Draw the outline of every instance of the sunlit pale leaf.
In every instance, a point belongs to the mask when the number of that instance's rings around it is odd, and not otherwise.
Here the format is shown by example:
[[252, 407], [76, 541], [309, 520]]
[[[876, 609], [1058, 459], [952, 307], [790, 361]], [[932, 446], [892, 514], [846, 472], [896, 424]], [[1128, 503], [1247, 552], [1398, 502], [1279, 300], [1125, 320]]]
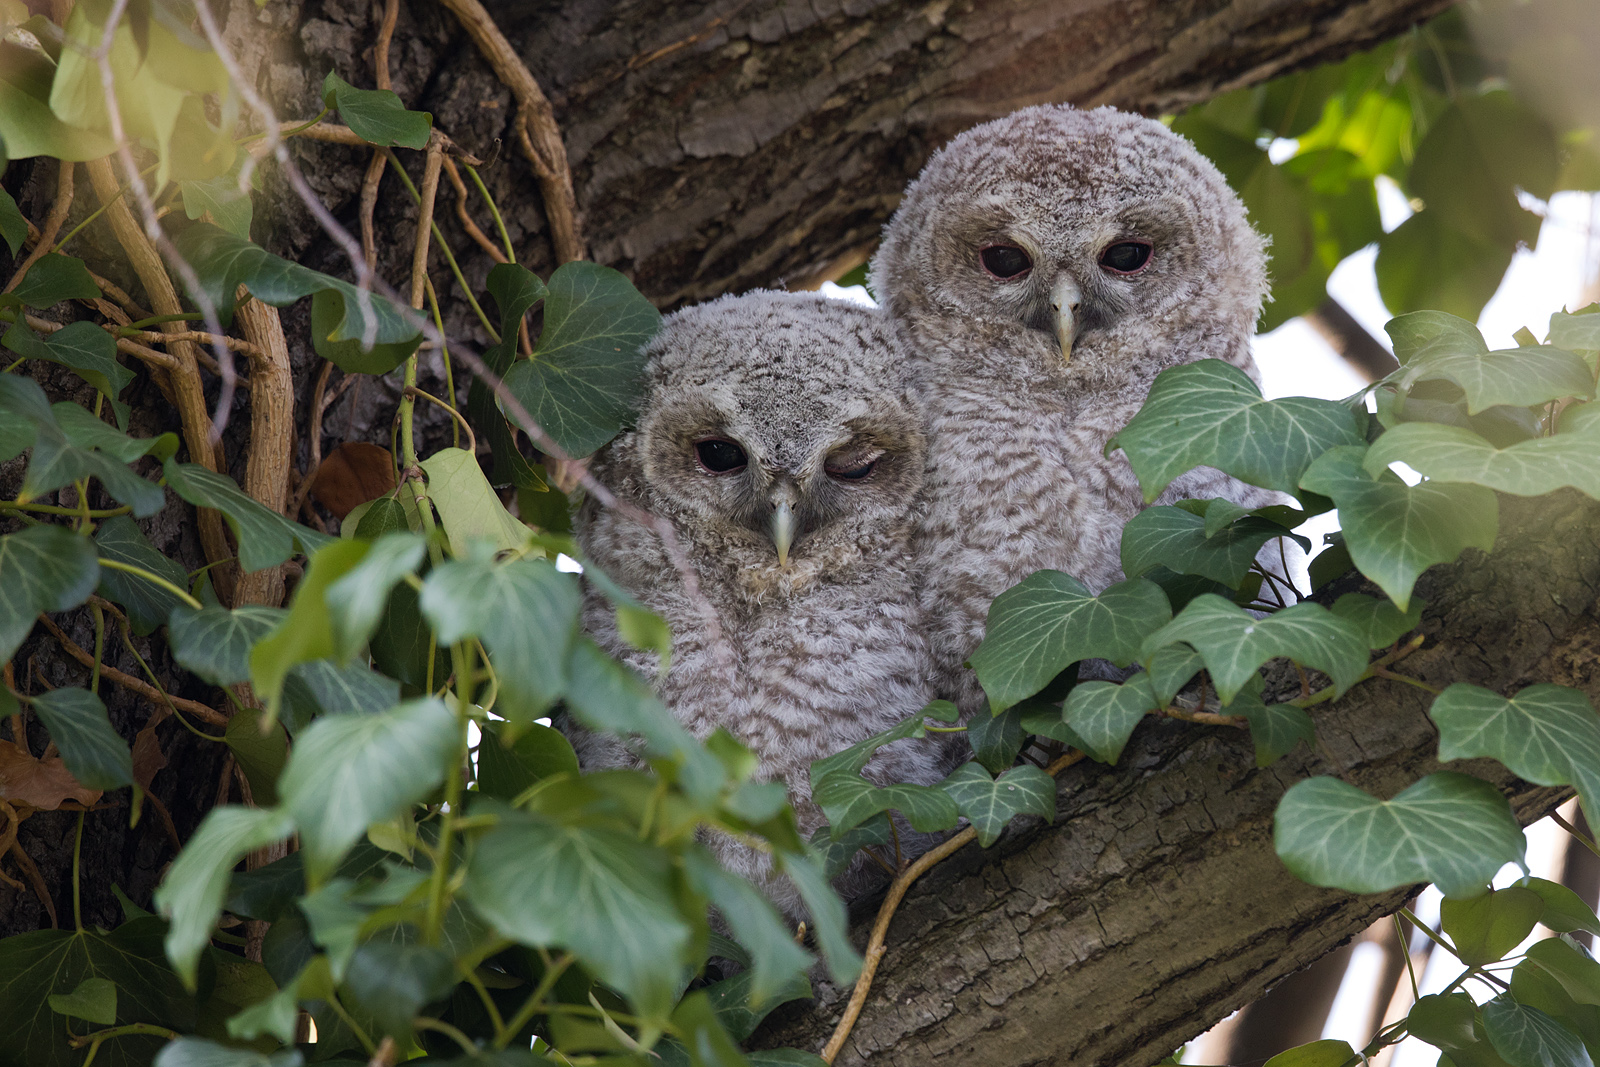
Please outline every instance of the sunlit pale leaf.
[[1503, 796], [1487, 782], [1450, 771], [1427, 776], [1386, 802], [1334, 778], [1318, 777], [1297, 783], [1286, 793], [1276, 812], [1274, 843], [1279, 856], [1292, 873], [1311, 884], [1362, 893], [1380, 892], [1414, 883], [1433, 882], [1448, 896], [1470, 896], [1482, 891], [1503, 864], [1523, 861], [1525, 846], [1522, 831]]
[[1362, 466], [1374, 476], [1398, 460], [1428, 478], [1446, 482], [1466, 482], [1518, 496], [1540, 496], [1568, 485], [1600, 500], [1600, 466], [1594, 459], [1600, 452], [1600, 404], [1586, 404], [1574, 409], [1560, 433], [1517, 442], [1500, 449], [1468, 429], [1427, 422], [1405, 422], [1385, 432], [1368, 450]]
[[1519, 1004], [1510, 993], [1502, 993], [1483, 1005], [1483, 1023], [1491, 1044], [1512, 1067], [1594, 1067], [1593, 1060], [1579, 1037], [1552, 1018], [1539, 1010]]
[[270, 633], [255, 643], [250, 652], [251, 682], [256, 693], [266, 704], [275, 718], [281, 702], [282, 685], [289, 670], [298, 664], [334, 656], [341, 650], [335, 639], [328, 600], [329, 587], [356, 567], [368, 553], [369, 542], [339, 540], [323, 546], [312, 555], [303, 578], [297, 586], [288, 613]]
[[532, 531], [509, 514], [483, 474], [475, 456], [463, 449], [447, 448], [434, 453], [421, 464], [428, 477], [428, 491], [451, 543], [452, 553], [458, 557], [468, 557], [473, 541], [483, 540], [498, 550], [518, 548], [526, 544]]

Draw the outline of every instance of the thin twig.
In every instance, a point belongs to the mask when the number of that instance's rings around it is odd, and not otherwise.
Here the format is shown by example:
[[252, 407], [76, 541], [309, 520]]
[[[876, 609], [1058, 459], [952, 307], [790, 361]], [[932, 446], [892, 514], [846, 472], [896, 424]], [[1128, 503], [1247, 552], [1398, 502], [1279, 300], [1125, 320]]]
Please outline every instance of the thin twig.
[[427, 147], [420, 197], [418, 222], [413, 251], [410, 299], [411, 308], [418, 310], [422, 309], [426, 292], [427, 264], [443, 156], [439, 140], [430, 137]]
[[[888, 928], [895, 912], [912, 884], [931, 868], [975, 839], [977, 835], [974, 827], [969, 826], [919, 858], [894, 879], [877, 914], [864, 956], [863, 966], [843, 1014], [820, 1057], [830, 1065], [837, 1058], [854, 1026], [866, 1001], [878, 965], [886, 951], [885, 944]], [[1070, 749], [1047, 768], [1045, 772], [1053, 777], [1061, 771], [1084, 758], [1084, 753]]]
[[468, 444], [467, 451], [476, 455], [477, 447], [477, 440], [471, 426], [459, 411], [444, 401], [414, 386], [406, 386], [403, 394], [427, 400], [447, 411], [466, 433], [468, 438]]
[[11, 292], [30, 268], [50, 250], [60, 229], [73, 206], [75, 163], [58, 159], [58, 177], [56, 197], [47, 215], [46, 220], [33, 249], [14, 272], [2, 292]]
[[471, 239], [488, 255], [497, 263], [509, 262], [506, 255], [475, 223], [467, 210], [468, 192], [454, 161], [446, 156], [444, 163], [444, 173], [451, 183], [457, 196], [456, 213], [458, 220]]
[[[142, 680], [102, 664], [101, 673], [103, 678], [115, 682], [160, 706], [165, 702], [213, 725], [225, 726], [228, 718], [206, 705], [189, 699], [163, 693]], [[93, 669], [94, 661], [92, 654], [75, 643], [46, 615], [40, 614], [39, 620], [69, 655], [86, 667]]]
[[586, 257], [566, 151], [553, 109], [536, 80], [479, 0], [442, 0], [457, 17], [503, 83], [510, 88], [519, 106], [514, 122], [517, 138], [538, 178], [558, 263]]

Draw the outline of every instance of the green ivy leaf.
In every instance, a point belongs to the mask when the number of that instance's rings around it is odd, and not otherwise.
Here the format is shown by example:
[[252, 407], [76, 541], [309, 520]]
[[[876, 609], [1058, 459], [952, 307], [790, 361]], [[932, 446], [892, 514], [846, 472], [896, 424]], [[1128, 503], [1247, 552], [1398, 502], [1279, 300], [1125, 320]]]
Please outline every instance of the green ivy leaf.
[[1571, 351], [1591, 352], [1600, 351], [1600, 317], [1594, 316], [1594, 305], [1590, 305], [1587, 313], [1570, 314], [1563, 312], [1552, 313], [1549, 322], [1548, 344]]
[[1208, 533], [1210, 514], [1195, 514], [1181, 507], [1158, 506], [1145, 509], [1125, 525], [1121, 542], [1122, 569], [1131, 579], [1143, 576], [1159, 565], [1180, 573], [1201, 575], [1237, 590], [1263, 545], [1279, 536], [1298, 541], [1309, 553], [1310, 541], [1270, 521], [1247, 516], [1225, 526], [1215, 535]]
[[198, 611], [180, 604], [171, 614], [169, 624], [169, 641], [175, 659], [185, 669], [216, 685], [230, 685], [248, 680], [250, 676], [250, 653], [255, 644], [275, 628], [288, 613], [282, 609], [256, 605], [248, 605], [231, 611], [218, 607], [207, 607]]
[[934, 832], [951, 828], [957, 823], [959, 812], [955, 802], [941, 788], [903, 783], [878, 787], [852, 770], [840, 769], [823, 774], [815, 781], [812, 800], [822, 809], [835, 834], [843, 833], [882, 811], [899, 810], [913, 828], [921, 832]]
[[1370, 597], [1357, 593], [1348, 593], [1340, 596], [1330, 608], [1333, 615], [1346, 619], [1358, 628], [1369, 649], [1386, 648], [1417, 627], [1426, 602], [1419, 598], [1411, 601], [1407, 610], [1403, 612], [1389, 600]]
[[1422, 422], [1406, 422], [1384, 433], [1368, 450], [1362, 466], [1374, 475], [1400, 460], [1428, 478], [1446, 482], [1471, 483], [1514, 495], [1539, 497], [1568, 485], [1600, 500], [1600, 467], [1593, 459], [1600, 451], [1600, 405], [1586, 404], [1573, 410], [1571, 429], [1551, 436], [1539, 437], [1498, 448], [1474, 432], [1458, 427]]
[[346, 968], [340, 989], [342, 998], [347, 996], [353, 1007], [374, 1019], [379, 1032], [389, 1035], [405, 1036], [411, 1032], [411, 1019], [427, 1004], [448, 994], [457, 981], [454, 959], [442, 949], [431, 945], [380, 940], [375, 938], [357, 947]]
[[[243, 283], [253, 296], [272, 306], [284, 307], [317, 292], [328, 291], [334, 294], [323, 301], [336, 300], [342, 307], [328, 317], [334, 322], [331, 331], [315, 330], [312, 338], [322, 355], [325, 341], [362, 341], [367, 327], [373, 327], [376, 344], [404, 347], [407, 355], [420, 344], [422, 335], [392, 302], [374, 293], [361, 293], [354, 285], [317, 272], [271, 254], [241, 237], [204, 222], [188, 226], [174, 241], [178, 251], [195, 270], [224, 327], [231, 323], [236, 288]], [[343, 350], [331, 350], [330, 359], [343, 354]]]
[[[804, 973], [815, 959], [796, 943], [792, 931], [769, 901], [748, 881], [723, 869], [705, 849], [697, 846], [683, 852], [684, 869], [695, 892], [711, 901], [751, 957], [751, 970], [745, 978], [746, 997], [742, 999], [752, 1007], [764, 1006], [798, 980], [804, 982]], [[739, 1041], [748, 1036], [747, 1032], [734, 1034]]]
[[1178, 692], [1204, 668], [1204, 660], [1199, 654], [1184, 644], [1172, 644], [1159, 649], [1145, 666], [1159, 708], [1168, 707]]
[[281, 840], [295, 830], [289, 815], [278, 810], [223, 806], [209, 812], [172, 865], [155, 896], [155, 905], [171, 923], [165, 939], [167, 956], [190, 989], [196, 985], [200, 955], [207, 946], [227, 892], [231, 870], [246, 854]]
[[1080, 682], [1068, 695], [1064, 705], [1062, 719], [1079, 741], [1078, 747], [1097, 762], [1115, 764], [1137, 724], [1158, 705], [1148, 673], [1139, 673], [1120, 684], [1102, 681]]
[[1015, 767], [994, 778], [978, 762], [964, 764], [938, 785], [953, 800], [961, 815], [969, 819], [977, 833], [980, 846], [986, 848], [993, 844], [1013, 817], [1020, 814], [1033, 814], [1053, 823], [1056, 807], [1056, 782], [1038, 766], [1026, 765]]
[[1562, 938], [1548, 938], [1536, 942], [1528, 948], [1527, 959], [1560, 987], [1565, 996], [1575, 1004], [1593, 1006], [1600, 1005], [1600, 963]]
[[106, 1026], [114, 1025], [116, 1017], [117, 987], [107, 979], [99, 977], [85, 978], [71, 993], [50, 995], [47, 1000], [51, 1010], [59, 1014]]
[[[752, 972], [746, 969], [731, 977], [705, 986], [703, 991], [722, 1027], [733, 1041], [745, 1041], [772, 1010], [784, 1003], [812, 997], [811, 985], [802, 974], [763, 998], [752, 997], [753, 983]], [[745, 1057], [750, 1064], [755, 1065], [755, 1053]], [[652, 1052], [658, 1051], [663, 1047], [659, 1044]], [[785, 1063], [800, 1061], [780, 1060]]]
[[1288, 703], [1265, 704], [1259, 696], [1260, 683], [1250, 683], [1239, 695], [1229, 709], [1231, 713], [1244, 717], [1248, 723], [1258, 768], [1268, 767], [1290, 751], [1301, 741], [1314, 748], [1316, 741], [1314, 723], [1304, 710]]
[[1528, 686], [1509, 699], [1469, 683], [1453, 683], [1435, 698], [1429, 713], [1440, 730], [1439, 757], [1442, 761], [1488, 756], [1499, 760], [1518, 776], [1540, 785], [1575, 785], [1586, 810], [1600, 811], [1600, 720], [1586, 695], [1579, 690], [1547, 683]]
[[405, 532], [388, 534], [371, 543], [356, 565], [328, 585], [324, 598], [332, 641], [334, 659], [345, 664], [368, 641], [380, 622], [387, 606], [390, 591], [421, 565], [426, 555], [426, 542], [422, 537]]
[[231, 479], [193, 463], [179, 463], [169, 457], [164, 466], [168, 485], [184, 499], [198, 507], [209, 507], [222, 512], [239, 545], [239, 558], [242, 569], [249, 573], [284, 562], [298, 551], [308, 556], [336, 539], [287, 519], [250, 498]]
[[810, 771], [810, 780], [814, 788], [820, 777], [840, 769], [848, 769], [850, 773], [859, 774], [879, 748], [899, 740], [926, 737], [925, 719], [930, 718], [946, 723], [955, 722], [960, 714], [956, 706], [948, 701], [938, 700], [930, 703], [914, 715], [886, 730], [870, 736], [844, 750], [812, 763]]
[[426, 112], [407, 111], [396, 93], [387, 89], [373, 90], [358, 90], [331, 71], [323, 81], [322, 96], [325, 107], [337, 110], [351, 130], [368, 142], [382, 146], [397, 146], [420, 150], [425, 148], [432, 126], [432, 115]]
[[1524, 407], [1567, 396], [1590, 397], [1594, 389], [1593, 375], [1586, 363], [1573, 353], [1547, 346], [1492, 351], [1487, 353], [1469, 352], [1451, 353], [1437, 349], [1405, 366], [1394, 376], [1403, 391], [1419, 381], [1446, 380], [1458, 385], [1465, 395], [1467, 415], [1474, 415], [1497, 406]]
[[1078, 579], [1058, 571], [1046, 570], [1034, 573], [996, 598], [989, 609], [985, 639], [969, 659], [996, 713], [1041, 690], [1065, 668], [1083, 659], [1103, 658], [1123, 667], [1137, 657], [1142, 639], [1172, 617], [1165, 593], [1148, 580], [1134, 579], [1112, 585], [1095, 598]]
[[325, 714], [373, 714], [386, 710], [400, 701], [401, 683], [357, 662], [341, 668], [325, 659], [296, 665], [286, 677], [283, 692], [283, 722], [296, 735], [318, 716]]
[[230, 172], [206, 179], [178, 182], [186, 216], [192, 220], [198, 220], [208, 212], [217, 226], [236, 237], [249, 241], [253, 210], [253, 202], [249, 193], [240, 191], [237, 172]]
[[1497, 500], [1491, 491], [1480, 486], [1427, 482], [1409, 487], [1391, 474], [1375, 480], [1362, 468], [1365, 448], [1343, 447], [1322, 455], [1301, 478], [1307, 488], [1333, 498], [1338, 506], [1345, 546], [1357, 567], [1405, 611], [1416, 579], [1428, 566], [1453, 560], [1468, 546], [1491, 551], [1498, 528]]
[[1368, 649], [1357, 627], [1318, 604], [1305, 601], [1260, 620], [1219, 596], [1204, 595], [1191, 602], [1174, 620], [1148, 637], [1143, 645], [1142, 658], [1149, 660], [1159, 649], [1175, 642], [1186, 642], [1202, 655], [1222, 702], [1227, 705], [1263, 664], [1275, 657], [1285, 657], [1302, 666], [1313, 667], [1329, 675], [1340, 695], [1363, 675], [1368, 661]]
[[103, 432], [91, 429], [87, 424], [96, 421], [87, 411], [72, 404], [49, 405], [42, 390], [33, 380], [14, 375], [0, 375], [0, 413], [30, 424], [33, 432], [33, 450], [21, 495], [24, 502], [83, 478], [96, 477], [116, 499], [131, 506], [135, 514], [143, 518], [161, 509], [165, 498], [160, 487], [134, 474], [119, 457], [96, 450], [102, 445], [112, 445], [112, 452], [121, 453], [120, 444], [131, 443], [139, 452], [164, 450], [176, 439], [169, 435], [137, 442], [100, 423]]
[[[83, 1052], [70, 1048], [69, 1036], [89, 1029], [50, 1009], [49, 997], [70, 994], [87, 979], [100, 978], [117, 988], [116, 1025], [141, 1022], [178, 1030], [192, 1030], [195, 1023], [194, 1004], [162, 957], [160, 920], [148, 917], [128, 922], [109, 934], [40, 930], [0, 939], [0, 1027], [8, 1035], [7, 1062], [36, 1067], [71, 1067], [83, 1061]], [[130, 1035], [108, 1042], [95, 1062], [127, 1067], [149, 1062], [165, 1039]]]
[[[1475, 319], [1499, 286], [1515, 252], [1515, 242], [1495, 242], [1461, 231], [1439, 212], [1419, 211], [1379, 239], [1375, 270], [1380, 296], [1389, 309], [1414, 312], [1431, 307]], [[1526, 236], [1530, 244], [1536, 237], [1536, 224]]]
[[1459, 357], [1463, 355], [1488, 355], [1489, 349], [1480, 332], [1471, 320], [1442, 311], [1427, 310], [1398, 315], [1385, 325], [1385, 330], [1390, 336], [1397, 361], [1403, 366], [1415, 363], [1422, 366], [1437, 357]]
[[132, 758], [129, 746], [111, 726], [106, 708], [100, 698], [86, 689], [62, 687], [32, 697], [32, 707], [58, 747], [67, 770], [83, 785], [92, 789], [111, 790], [132, 784]]
[[113, 409], [119, 427], [126, 429], [130, 410], [118, 397], [136, 375], [118, 362], [115, 338], [110, 333], [87, 321], [74, 322], [55, 332], [41, 337], [33, 332], [23, 321], [10, 324], [0, 341], [5, 346], [25, 358], [46, 360], [68, 368], [106, 397]]
[[470, 556], [473, 541], [486, 541], [497, 550], [522, 548], [531, 537], [531, 531], [507, 511], [484, 475], [474, 455], [462, 449], [445, 448], [420, 463], [428, 477], [428, 491], [450, 541], [452, 554], [458, 557]]
[[530, 360], [517, 360], [504, 376], [505, 384], [549, 436], [571, 456], [591, 454], [624, 427], [632, 417], [643, 389], [643, 348], [659, 327], [661, 314], [620, 272], [582, 260], [564, 264], [551, 276], [545, 303], [543, 332]]
[[1532, 932], [1543, 911], [1543, 901], [1538, 894], [1527, 888], [1509, 887], [1464, 899], [1445, 899], [1441, 907], [1442, 929], [1450, 938], [1461, 961], [1472, 965], [1482, 965], [1497, 962], [1518, 945]]
[[1519, 1004], [1510, 993], [1501, 993], [1482, 1007], [1484, 1028], [1493, 1047], [1513, 1067], [1594, 1067], [1593, 1061], [1578, 1036], [1541, 1011]]
[[302, 733], [278, 784], [280, 796], [299, 827], [309, 884], [320, 884], [370, 824], [394, 818], [427, 795], [443, 781], [449, 764], [458, 756], [459, 737], [455, 718], [440, 700], [431, 698], [409, 701], [381, 714], [320, 718]]
[[321, 547], [312, 554], [303, 578], [297, 586], [287, 614], [270, 633], [256, 642], [250, 653], [250, 670], [252, 685], [257, 695], [267, 705], [269, 718], [276, 719], [281, 705], [283, 684], [288, 671], [297, 664], [335, 656], [341, 650], [336, 644], [328, 595], [329, 587], [354, 569], [368, 553], [370, 542], [338, 540]]
[[558, 825], [536, 816], [506, 816], [480, 840], [469, 861], [463, 893], [500, 934], [531, 947], [568, 949], [599, 979], [627, 996], [637, 1014], [659, 1025], [671, 1012], [684, 971], [694, 964], [693, 929], [673, 905], [672, 859], [666, 852], [625, 833], [598, 826], [580, 827]]
[[10, 158], [19, 159], [42, 155], [75, 162], [101, 158], [115, 151], [116, 145], [106, 133], [69, 125], [52, 113], [49, 97], [56, 70], [50, 56], [12, 42], [0, 42], [0, 134]]
[[301, 1067], [304, 1058], [297, 1050], [289, 1049], [269, 1054], [253, 1050], [226, 1046], [203, 1038], [183, 1036], [163, 1046], [153, 1062], [153, 1067]]
[[1471, 1048], [1482, 1043], [1476, 1023], [1476, 1007], [1468, 994], [1458, 993], [1447, 995], [1424, 995], [1415, 1002], [1406, 1018], [1407, 1027], [1412, 1035], [1443, 1050], [1452, 1051]]
[[844, 904], [822, 874], [821, 866], [812, 857], [780, 852], [775, 854], [776, 869], [788, 876], [800, 894], [803, 902], [812, 919], [818, 944], [821, 948], [831, 980], [841, 986], [853, 982], [860, 971], [862, 961], [849, 940], [847, 914]]
[[[101, 595], [125, 609], [133, 633], [147, 635], [166, 622], [173, 610], [182, 603], [174, 594], [137, 576], [109, 568], [101, 568], [98, 589]], [[130, 517], [119, 515], [103, 521], [93, 537], [100, 557], [140, 567], [165, 579], [181, 589], [188, 585], [187, 573], [176, 562], [157, 551], [136, 523]]]
[[525, 790], [544, 778], [563, 773], [579, 774], [579, 763], [570, 743], [558, 730], [535, 723], [521, 728], [514, 742], [507, 743], [500, 738], [500, 729], [493, 724], [485, 725], [477, 755], [478, 787], [483, 794], [510, 802]]
[[[543, 282], [525, 267], [511, 263], [495, 265], [489, 272], [486, 286], [500, 313], [500, 340], [483, 351], [482, 358], [494, 373], [503, 378], [516, 360], [520, 326], [527, 311], [547, 296], [547, 290]], [[494, 462], [492, 480], [497, 485], [513, 485], [520, 489], [543, 487], [546, 483], [538, 469], [523, 456], [517, 445], [514, 432], [499, 408], [496, 395], [484, 379], [474, 375], [468, 398], [468, 416], [479, 433], [488, 437]]]
[[93, 591], [101, 573], [92, 542], [60, 526], [34, 526], [0, 538], [0, 662], [9, 661], [32, 628], [38, 613], [66, 611], [83, 603]]
[[29, 268], [28, 272], [12, 291], [13, 296], [29, 307], [37, 309], [47, 308], [63, 301], [75, 299], [90, 300], [103, 296], [82, 260], [59, 253], [51, 252], [42, 257]]
[[481, 556], [451, 560], [434, 569], [425, 580], [420, 601], [422, 611], [435, 628], [440, 643], [447, 646], [469, 636], [479, 636], [488, 649], [499, 683], [496, 711], [515, 723], [525, 724], [544, 714], [566, 688], [566, 663], [577, 624], [582, 599], [573, 575], [562, 573], [548, 560], [523, 558], [499, 565]]
[[226, 725], [223, 739], [250, 785], [253, 803], [263, 806], [275, 806], [278, 801], [276, 783], [286, 762], [288, 737], [283, 724], [276, 721], [264, 734], [259, 716], [240, 713], [232, 716]]
[[1547, 198], [1554, 190], [1559, 164], [1557, 138], [1544, 120], [1504, 90], [1480, 94], [1461, 94], [1429, 124], [1408, 175], [1408, 190], [1425, 201], [1427, 211], [1445, 215], [1452, 225], [1483, 240], [1513, 244], [1522, 237], [1528, 213], [1519, 205], [1514, 191], [1519, 187], [1538, 197]]
[[1265, 1067], [1341, 1067], [1351, 1060], [1358, 1058], [1350, 1045], [1342, 1040], [1324, 1039], [1281, 1052], [1265, 1062]]
[[1540, 878], [1527, 878], [1524, 883], [1526, 887], [1540, 896], [1543, 903], [1543, 911], [1540, 921], [1546, 926], [1559, 933], [1564, 933], [1581, 930], [1600, 936], [1600, 920], [1592, 906], [1570, 888], [1555, 882]]
[[861, 848], [876, 846], [892, 846], [895, 833], [887, 814], [880, 814], [835, 837], [830, 827], [824, 825], [815, 831], [808, 843], [823, 863], [825, 877], [831, 882], [848, 868]]
[[15, 200], [8, 192], [0, 188], [0, 238], [4, 239], [13, 258], [15, 260], [27, 237], [28, 225]]
[[1360, 423], [1351, 408], [1334, 402], [1302, 397], [1265, 401], [1258, 387], [1242, 371], [1221, 361], [1208, 359], [1164, 370], [1157, 377], [1141, 410], [1106, 446], [1106, 452], [1121, 448], [1138, 476], [1147, 503], [1154, 500], [1175, 477], [1199, 465], [1213, 466], [1248, 483], [1297, 495], [1301, 475], [1316, 457], [1332, 447], [1364, 443]]
[[1021, 721], [1022, 716], [1018, 708], [1014, 707], [995, 715], [976, 715], [969, 721], [966, 737], [972, 748], [975, 759], [992, 773], [1000, 773], [1014, 763], [1026, 737]]
[[637, 735], [645, 740], [647, 754], [679, 760], [682, 784], [694, 799], [713, 802], [728, 777], [718, 759], [695, 741], [653, 693], [629, 668], [610, 657], [585, 635], [578, 635], [572, 643], [566, 666], [567, 687], [566, 704], [569, 715], [588, 729], [622, 735]]
[[1420, 882], [1434, 882], [1449, 897], [1478, 894], [1504, 863], [1524, 861], [1524, 836], [1504, 797], [1489, 782], [1452, 772], [1439, 772], [1421, 779], [1387, 802], [1336, 779], [1322, 776], [1292, 785], [1277, 808], [1274, 841], [1277, 854], [1292, 873], [1311, 884], [1370, 894]]
[[352, 299], [336, 289], [327, 288], [312, 292], [311, 321], [311, 336], [316, 353], [349, 373], [383, 375], [399, 366], [416, 350], [417, 344], [409, 338], [393, 342], [376, 342], [368, 349], [359, 336], [340, 340], [340, 336], [347, 328], [347, 300]]

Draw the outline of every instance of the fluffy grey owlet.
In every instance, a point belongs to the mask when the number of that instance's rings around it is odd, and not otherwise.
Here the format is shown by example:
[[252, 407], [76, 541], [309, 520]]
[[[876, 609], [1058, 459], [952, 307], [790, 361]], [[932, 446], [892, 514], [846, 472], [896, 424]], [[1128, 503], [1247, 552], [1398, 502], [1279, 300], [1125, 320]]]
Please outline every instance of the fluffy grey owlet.
[[[591, 500], [580, 510], [578, 539], [591, 560], [670, 623], [674, 639], [669, 672], [656, 689], [680, 721], [699, 738], [723, 726], [758, 755], [761, 779], [785, 783], [805, 837], [825, 821], [810, 799], [809, 765], [915, 713], [931, 698], [932, 665], [919, 626], [911, 575], [911, 541], [926, 464], [924, 426], [887, 323], [874, 311], [810, 295], [757, 292], [688, 309], [669, 317], [647, 351], [647, 396], [636, 426], [598, 454], [591, 471], [618, 495], [669, 521], [696, 569], [701, 591], [715, 610], [729, 654], [719, 659], [707, 627], [655, 533]], [[772, 875], [769, 857], [720, 835], [708, 841], [725, 866], [754, 880], [793, 918], [804, 914], [792, 885]], [[877, 780], [931, 783], [942, 777], [934, 743], [902, 741], [881, 750], [866, 773]], [[602, 646], [651, 679], [658, 673], [654, 656], [631, 650], [620, 637], [606, 602], [591, 588], [584, 622]], [[586, 767], [632, 765], [636, 760], [614, 740], [567, 728]], [[843, 889], [862, 889], [872, 879], [858, 868]]]
[[[872, 263], [873, 287], [913, 358], [930, 425], [929, 511], [917, 534], [921, 594], [943, 687], [970, 713], [982, 705], [974, 677], [961, 665], [981, 640], [991, 599], [1035, 570], [1053, 568], [1074, 575], [1096, 592], [1122, 578], [1119, 550], [1122, 525], [1144, 506], [1136, 479], [1121, 452], [1105, 457], [1102, 447], [1136, 413], [1161, 369], [1205, 358], [1223, 359], [1258, 379], [1249, 344], [1267, 287], [1264, 243], [1220, 173], [1187, 142], [1157, 122], [1108, 108], [1040, 106], [970, 129], [936, 153], [909, 189]], [[1159, 501], [1222, 496], [1253, 507], [1282, 500], [1207, 468], [1180, 477]]]

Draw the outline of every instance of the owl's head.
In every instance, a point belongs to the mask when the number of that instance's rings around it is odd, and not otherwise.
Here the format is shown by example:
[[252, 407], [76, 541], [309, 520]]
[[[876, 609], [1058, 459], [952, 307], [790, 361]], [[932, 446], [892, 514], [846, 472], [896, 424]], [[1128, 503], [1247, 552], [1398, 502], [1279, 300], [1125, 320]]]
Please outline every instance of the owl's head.
[[1014, 358], [1023, 350], [1051, 377], [1126, 380], [1128, 359], [1165, 366], [1208, 355], [1243, 360], [1267, 288], [1263, 242], [1220, 173], [1184, 139], [1155, 121], [1105, 107], [1085, 112], [1069, 106], [1040, 106], [967, 130], [935, 154], [909, 189], [873, 262], [873, 288], [922, 354], [945, 345], [975, 358]]
[[670, 519], [703, 554], [741, 569], [809, 576], [832, 571], [904, 536], [923, 476], [925, 445], [919, 413], [900, 380], [904, 361], [884, 317], [871, 310], [811, 295], [759, 291], [686, 309], [668, 318], [649, 348], [647, 401], [628, 446], [652, 507]]

